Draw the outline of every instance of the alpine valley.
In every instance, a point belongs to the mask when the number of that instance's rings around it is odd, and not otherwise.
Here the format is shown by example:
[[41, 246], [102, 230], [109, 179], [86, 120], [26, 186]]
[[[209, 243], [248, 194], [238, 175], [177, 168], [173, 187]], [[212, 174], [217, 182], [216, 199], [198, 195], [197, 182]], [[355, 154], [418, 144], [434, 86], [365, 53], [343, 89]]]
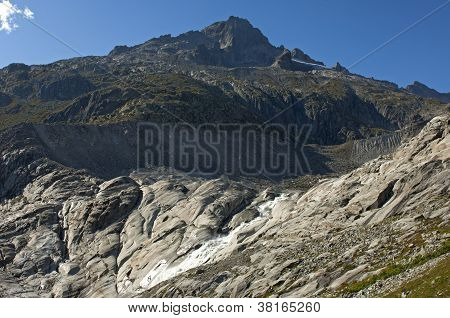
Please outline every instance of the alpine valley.
[[[339, 63], [330, 68], [298, 48], [276, 47], [246, 19], [231, 16], [227, 21], [217, 22], [199, 31], [190, 31], [177, 36], [165, 35], [132, 47], [117, 46], [106, 56], [88, 56], [59, 61], [46, 65], [11, 64], [0, 71], [0, 297], [422, 297], [450, 297], [450, 103], [449, 94], [440, 93], [416, 81], [403, 89], [393, 83], [354, 74]], [[137, 171], [137, 127], [141, 122], [203, 124], [267, 124], [309, 126], [311, 130], [303, 150], [311, 170], [306, 174], [273, 178], [218, 174], [208, 177], [162, 166]]]

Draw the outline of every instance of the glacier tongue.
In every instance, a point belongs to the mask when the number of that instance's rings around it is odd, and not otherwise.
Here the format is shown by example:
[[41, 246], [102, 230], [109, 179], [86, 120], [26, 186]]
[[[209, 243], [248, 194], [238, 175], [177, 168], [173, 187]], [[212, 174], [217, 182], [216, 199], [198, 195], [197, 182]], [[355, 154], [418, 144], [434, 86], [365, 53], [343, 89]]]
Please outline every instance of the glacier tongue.
[[149, 289], [164, 281], [168, 280], [184, 272], [202, 265], [214, 259], [217, 254], [232, 242], [233, 238], [240, 232], [257, 222], [262, 220], [265, 221], [270, 217], [272, 211], [279, 202], [287, 198], [287, 194], [283, 194], [273, 200], [265, 202], [258, 207], [259, 216], [248, 223], [243, 223], [225, 235], [218, 236], [206, 242], [199, 248], [191, 252], [181, 263], [173, 265], [168, 263], [166, 260], [162, 260], [155, 265], [140, 282], [140, 287], [144, 289]]

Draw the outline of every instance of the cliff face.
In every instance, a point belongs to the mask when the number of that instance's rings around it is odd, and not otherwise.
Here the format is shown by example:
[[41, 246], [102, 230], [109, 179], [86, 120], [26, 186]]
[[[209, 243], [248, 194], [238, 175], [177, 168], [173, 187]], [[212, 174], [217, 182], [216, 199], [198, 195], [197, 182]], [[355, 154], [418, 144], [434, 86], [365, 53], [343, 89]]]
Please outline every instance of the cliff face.
[[[450, 129], [448, 116], [435, 118], [415, 137], [401, 146], [394, 154], [380, 157], [341, 177], [323, 180], [306, 192], [292, 190], [280, 193], [269, 189], [261, 192], [249, 183], [219, 179], [207, 181], [182, 175], [169, 175], [161, 171], [118, 177], [108, 180], [90, 176], [85, 170], [75, 170], [49, 159], [43, 148], [34, 147], [30, 153], [22, 151], [31, 143], [30, 139], [2, 148], [2, 172], [11, 171], [5, 184], [23, 185], [10, 200], [2, 200], [0, 230], [1, 271], [0, 292], [1, 296], [65, 296], [100, 297], [126, 295], [131, 296], [301, 296], [346, 294], [355, 296], [380, 295], [394, 292], [397, 287], [411, 279], [408, 273], [413, 270], [415, 279], [444, 260], [448, 252], [449, 188]], [[376, 276], [397, 263], [404, 269], [391, 275]], [[42, 138], [42, 132], [36, 131], [35, 138]], [[23, 168], [13, 166], [19, 162], [23, 164]]]
[[217, 61], [216, 65], [220, 65], [229, 67], [246, 66], [269, 66], [274, 60], [274, 59], [282, 50], [271, 45], [268, 39], [258, 29], [253, 27], [247, 20], [235, 17], [230, 17], [227, 21], [216, 23], [202, 30], [203, 34], [214, 42], [213, 47], [209, 52], [212, 58]]

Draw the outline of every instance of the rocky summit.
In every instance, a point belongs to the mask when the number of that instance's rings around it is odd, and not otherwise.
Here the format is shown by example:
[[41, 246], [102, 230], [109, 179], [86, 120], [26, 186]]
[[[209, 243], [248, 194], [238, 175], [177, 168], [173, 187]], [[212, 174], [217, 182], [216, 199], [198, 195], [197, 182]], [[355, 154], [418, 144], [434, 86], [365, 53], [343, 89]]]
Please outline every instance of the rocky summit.
[[[231, 17], [198, 31], [190, 31], [176, 36], [164, 35], [133, 47], [117, 46], [106, 56], [81, 57], [42, 65], [11, 64], [0, 71], [0, 297], [444, 297], [449, 297], [450, 207], [450, 115], [448, 101], [416, 84], [403, 89], [392, 83], [356, 75], [339, 63], [330, 68], [299, 49], [273, 46], [261, 31], [242, 18]], [[143, 122], [153, 124], [182, 123], [194, 128], [206, 124], [237, 124], [261, 127], [273, 122], [278, 128], [293, 125], [310, 128], [301, 151], [310, 171], [293, 176], [280, 175], [276, 180], [262, 174], [257, 176], [218, 174], [208, 176], [172, 169], [163, 163], [137, 170], [136, 159], [140, 157], [139, 128]]]
[[406, 87], [405, 89], [411, 93], [420, 96], [427, 98], [432, 98], [440, 101], [446, 103], [450, 103], [450, 93], [441, 93], [417, 81], [416, 81], [411, 84], [407, 86]]

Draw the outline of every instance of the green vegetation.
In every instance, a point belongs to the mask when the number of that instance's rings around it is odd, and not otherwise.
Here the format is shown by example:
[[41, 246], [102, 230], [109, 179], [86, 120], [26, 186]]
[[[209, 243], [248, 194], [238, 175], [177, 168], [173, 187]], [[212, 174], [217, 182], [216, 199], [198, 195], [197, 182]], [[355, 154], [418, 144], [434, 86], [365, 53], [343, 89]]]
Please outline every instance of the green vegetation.
[[8, 128], [21, 123], [42, 123], [47, 119], [49, 115], [64, 109], [67, 103], [61, 102], [44, 102], [37, 100], [33, 100], [29, 101], [21, 102], [14, 101], [6, 107], [0, 108], [0, 130]]
[[424, 273], [423, 275], [404, 284], [394, 291], [386, 295], [385, 297], [402, 297], [403, 295], [407, 297], [418, 298], [441, 297], [450, 297], [450, 256], [447, 256], [435, 266]]
[[380, 280], [383, 280], [393, 276], [395, 276], [407, 270], [424, 264], [430, 260], [434, 259], [442, 255], [444, 255], [450, 252], [450, 240], [447, 240], [441, 247], [434, 251], [425, 255], [416, 257], [410, 261], [403, 263], [398, 262], [390, 264], [383, 269], [380, 273], [372, 276], [364, 280], [351, 283], [344, 287], [342, 291], [344, 293], [355, 293], [368, 287]]
[[[15, 95], [7, 91], [15, 101], [9, 105], [0, 109], [0, 130], [25, 122], [39, 123], [44, 121], [51, 115], [59, 112], [70, 106], [73, 100], [57, 100], [45, 101], [37, 99], [39, 87], [50, 82], [60, 75], [70, 75], [72, 67], [81, 63], [78, 73], [93, 83], [98, 90], [117, 87], [126, 88], [130, 87], [142, 94], [138, 97], [134, 96], [114, 107], [105, 107], [106, 103], [118, 101], [113, 98], [109, 101], [95, 100], [89, 107], [89, 112], [83, 114], [83, 109], [75, 109], [75, 114], [71, 114], [70, 122], [82, 122], [92, 124], [103, 124], [129, 121], [175, 122], [180, 120], [195, 124], [207, 122], [222, 123], [260, 123], [265, 121], [272, 111], [280, 111], [292, 103], [299, 102], [296, 111], [299, 118], [316, 120], [318, 116], [329, 116], [325, 119], [339, 119], [335, 127], [325, 134], [337, 134], [342, 125], [349, 131], [367, 137], [381, 135], [391, 129], [374, 122], [363, 120], [367, 109], [375, 105], [378, 112], [385, 114], [390, 118], [398, 117], [407, 122], [410, 115], [416, 112], [428, 118], [445, 111], [445, 105], [436, 101], [425, 99], [408, 94], [389, 83], [357, 77], [351, 78], [343, 77], [335, 78], [327, 76], [327, 72], [315, 74], [300, 72], [279, 71], [272, 68], [250, 68], [222, 69], [191, 65], [185, 68], [180, 66], [173, 69], [166, 67], [140, 70], [134, 64], [112, 65], [99, 68], [98, 58], [87, 57], [81, 60], [67, 61], [65, 66], [54, 64], [31, 71], [27, 76], [10, 75], [4, 74], [1, 78], [10, 90], [16, 86], [30, 87], [31, 91], [20, 95]], [[347, 140], [344, 135], [336, 139], [325, 141], [335, 143]]]

